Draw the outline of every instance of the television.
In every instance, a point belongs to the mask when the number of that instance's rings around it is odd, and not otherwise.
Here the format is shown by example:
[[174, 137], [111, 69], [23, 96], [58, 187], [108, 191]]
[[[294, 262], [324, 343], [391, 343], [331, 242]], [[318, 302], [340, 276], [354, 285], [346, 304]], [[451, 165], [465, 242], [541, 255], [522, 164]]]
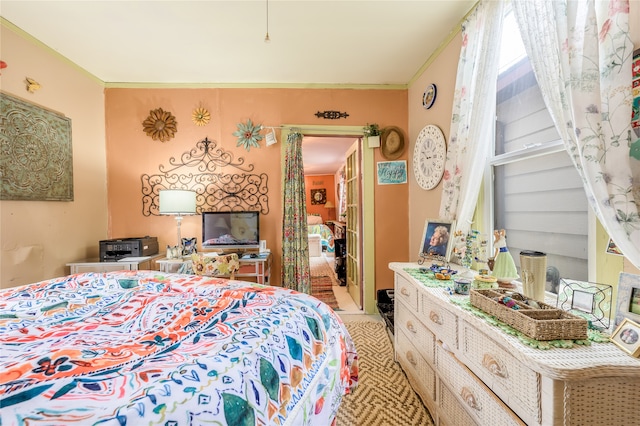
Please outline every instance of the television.
[[202, 212], [202, 249], [215, 249], [223, 251], [233, 251], [249, 249], [259, 249], [259, 243], [260, 239], [259, 230], [259, 212], [255, 211], [239, 212]]

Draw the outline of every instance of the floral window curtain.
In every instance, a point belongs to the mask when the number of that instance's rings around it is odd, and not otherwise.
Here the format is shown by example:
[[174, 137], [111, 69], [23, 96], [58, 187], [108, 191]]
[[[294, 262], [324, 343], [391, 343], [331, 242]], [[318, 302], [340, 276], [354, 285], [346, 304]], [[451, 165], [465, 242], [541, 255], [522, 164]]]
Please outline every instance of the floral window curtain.
[[496, 105], [495, 98], [503, 12], [503, 1], [482, 1], [463, 24], [462, 33], [463, 43], [459, 60], [454, 97], [454, 103], [443, 183], [443, 190], [439, 215], [445, 219], [457, 220], [457, 228], [465, 233], [469, 230], [480, 188], [485, 167], [493, 142], [492, 136]]
[[582, 179], [591, 206], [605, 229], [628, 260], [640, 269], [640, 200], [634, 199], [633, 177], [630, 153], [631, 138], [632, 96], [631, 90], [633, 46], [630, 39], [628, 22], [629, 0], [612, 0], [608, 1], [582, 0], [562, 1], [532, 0], [513, 2], [513, 8], [523, 41], [547, 106], [567, 149]]
[[282, 286], [290, 289], [309, 294], [311, 293], [311, 282], [309, 262], [308, 237], [304, 172], [302, 153], [302, 135], [298, 133], [289, 133], [287, 140], [285, 163], [284, 200], [283, 231]]

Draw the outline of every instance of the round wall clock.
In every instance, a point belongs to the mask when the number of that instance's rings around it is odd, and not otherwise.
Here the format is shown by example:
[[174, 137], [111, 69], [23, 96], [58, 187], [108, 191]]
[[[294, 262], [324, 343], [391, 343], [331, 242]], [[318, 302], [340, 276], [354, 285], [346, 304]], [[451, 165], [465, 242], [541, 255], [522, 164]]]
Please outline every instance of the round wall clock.
[[430, 109], [433, 105], [435, 101], [437, 93], [437, 89], [435, 84], [430, 84], [423, 94], [422, 102], [425, 109]]
[[420, 187], [426, 190], [430, 190], [436, 187], [442, 178], [446, 159], [446, 145], [445, 138], [441, 130], [436, 125], [426, 125], [420, 132], [417, 138], [414, 150], [413, 161], [413, 169], [415, 177]]

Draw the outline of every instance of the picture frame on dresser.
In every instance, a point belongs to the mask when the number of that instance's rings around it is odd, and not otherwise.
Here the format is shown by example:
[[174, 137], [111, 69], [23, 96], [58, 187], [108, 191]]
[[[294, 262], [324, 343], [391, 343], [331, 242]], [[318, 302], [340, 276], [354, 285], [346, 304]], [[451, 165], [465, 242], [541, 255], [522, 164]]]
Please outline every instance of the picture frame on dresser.
[[558, 287], [556, 306], [559, 308], [585, 318], [595, 327], [599, 329], [608, 330], [611, 328], [611, 313], [613, 305], [612, 294], [613, 296], [613, 288], [609, 285], [564, 278], [562, 278]]
[[640, 357], [640, 324], [637, 323], [627, 318], [625, 318], [611, 336], [610, 340], [627, 353], [635, 357]]
[[432, 219], [426, 219], [421, 240], [420, 251], [420, 256], [419, 263], [423, 263], [425, 260], [447, 262], [449, 261], [454, 241], [453, 234], [454, 224], [454, 220]]
[[615, 325], [616, 327], [620, 325], [624, 319], [629, 319], [637, 323], [640, 323], [640, 275], [621, 272], [619, 276], [617, 295], [616, 308]]

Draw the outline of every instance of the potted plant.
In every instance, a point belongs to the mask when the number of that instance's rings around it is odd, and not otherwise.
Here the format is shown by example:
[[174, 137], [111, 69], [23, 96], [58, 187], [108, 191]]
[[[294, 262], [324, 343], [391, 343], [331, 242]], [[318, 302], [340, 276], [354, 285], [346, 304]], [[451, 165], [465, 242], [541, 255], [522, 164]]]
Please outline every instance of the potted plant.
[[381, 131], [378, 124], [373, 123], [371, 124], [367, 124], [363, 129], [364, 136], [367, 138], [369, 148], [374, 148], [380, 146], [380, 139]]

